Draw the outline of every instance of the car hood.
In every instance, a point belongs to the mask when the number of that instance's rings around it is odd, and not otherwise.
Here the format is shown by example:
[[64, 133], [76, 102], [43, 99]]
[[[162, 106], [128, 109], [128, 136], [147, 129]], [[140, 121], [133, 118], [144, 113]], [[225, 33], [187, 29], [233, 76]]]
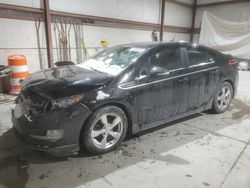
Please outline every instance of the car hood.
[[87, 92], [105, 85], [114, 77], [108, 74], [90, 70], [84, 69], [73, 65], [71, 66], [65, 66], [54, 68], [43, 70], [32, 74], [26, 79], [22, 83], [23, 91], [27, 90], [31, 90], [42, 95], [53, 99], [65, 97], [70, 96], [76, 94]]

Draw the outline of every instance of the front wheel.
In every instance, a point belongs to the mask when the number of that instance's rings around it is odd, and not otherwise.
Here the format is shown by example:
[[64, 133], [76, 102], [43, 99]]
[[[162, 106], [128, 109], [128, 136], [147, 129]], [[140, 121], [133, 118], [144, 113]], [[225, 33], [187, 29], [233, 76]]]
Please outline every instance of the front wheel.
[[115, 106], [106, 106], [106, 107], [98, 109], [97, 111], [92, 114], [89, 120], [85, 126], [87, 126], [82, 130], [84, 131], [82, 135], [81, 141], [84, 146], [90, 153], [95, 154], [100, 154], [108, 152], [116, 148], [124, 139], [126, 135], [128, 127], [128, 123], [126, 115], [121, 109]]
[[228, 82], [224, 82], [222, 86], [218, 91], [215, 97], [214, 97], [212, 110], [216, 113], [222, 113], [226, 111], [226, 110], [229, 106], [231, 102], [233, 94], [233, 90], [232, 85]]

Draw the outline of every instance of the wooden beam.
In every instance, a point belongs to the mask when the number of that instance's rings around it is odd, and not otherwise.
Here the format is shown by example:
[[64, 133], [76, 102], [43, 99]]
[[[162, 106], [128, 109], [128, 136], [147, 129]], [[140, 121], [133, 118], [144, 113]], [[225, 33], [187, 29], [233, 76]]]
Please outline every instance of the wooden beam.
[[43, 13], [43, 9], [36, 8], [24, 6], [15, 5], [0, 3], [0, 9], [10, 10], [19, 11], [33, 13], [38, 13], [42, 14]]
[[164, 24], [165, 10], [165, 0], [161, 0], [161, 18], [160, 22], [161, 20], [160, 27], [160, 41], [163, 41], [164, 28]]
[[205, 4], [199, 4], [198, 3], [197, 8], [202, 8], [214, 6], [225, 5], [233, 4], [246, 2], [250, 2], [250, 0], [230, 0], [232, 1], [227, 1], [217, 2]]
[[195, 28], [194, 30], [194, 34], [200, 34], [201, 28]]
[[44, 19], [45, 28], [46, 40], [47, 52], [48, 66], [49, 68], [54, 67], [53, 56], [52, 40], [51, 29], [51, 20], [49, 4], [49, 0], [44, 0], [44, 7], [45, 21]]
[[37, 19], [35, 17], [25, 16], [24, 15], [20, 16], [16, 15], [6, 14], [5, 12], [1, 12], [0, 10], [0, 18], [9, 19], [21, 20], [30, 21], [36, 21]]
[[190, 43], [193, 43], [194, 32], [195, 26], [196, 13], [197, 7], [197, 0], [194, 0], [194, 3], [192, 9], [192, 19], [191, 32], [190, 39]]
[[166, 32], [175, 33], [179, 33], [190, 34], [191, 31], [190, 28], [186, 27], [170, 26], [166, 25], [164, 27], [164, 31]]

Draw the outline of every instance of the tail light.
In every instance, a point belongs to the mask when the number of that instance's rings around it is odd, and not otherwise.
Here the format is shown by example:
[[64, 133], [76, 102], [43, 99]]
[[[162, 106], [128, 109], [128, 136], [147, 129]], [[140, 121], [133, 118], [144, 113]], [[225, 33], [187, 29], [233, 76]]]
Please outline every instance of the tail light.
[[234, 59], [230, 59], [228, 62], [229, 65], [233, 65], [237, 64], [237, 61]]

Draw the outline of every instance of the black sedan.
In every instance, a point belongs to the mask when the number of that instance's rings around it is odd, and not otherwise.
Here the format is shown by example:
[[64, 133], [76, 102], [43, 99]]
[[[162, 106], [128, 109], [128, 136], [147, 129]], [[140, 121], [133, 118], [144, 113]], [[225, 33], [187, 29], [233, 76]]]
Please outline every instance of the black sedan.
[[134, 134], [166, 123], [181, 118], [210, 109], [217, 113], [223, 113], [228, 107], [237, 90], [238, 76], [236, 61], [230, 56], [206, 47], [193, 44], [181, 43], [159, 43], [139, 43], [122, 45], [108, 48], [85, 61], [77, 65], [63, 66], [40, 71], [30, 75], [22, 84], [22, 90], [15, 102], [15, 106], [12, 110], [12, 120], [15, 131], [20, 138], [34, 148], [56, 155], [67, 155], [78, 152], [81, 145], [92, 154], [101, 154], [115, 149], [124, 139], [129, 134]]

